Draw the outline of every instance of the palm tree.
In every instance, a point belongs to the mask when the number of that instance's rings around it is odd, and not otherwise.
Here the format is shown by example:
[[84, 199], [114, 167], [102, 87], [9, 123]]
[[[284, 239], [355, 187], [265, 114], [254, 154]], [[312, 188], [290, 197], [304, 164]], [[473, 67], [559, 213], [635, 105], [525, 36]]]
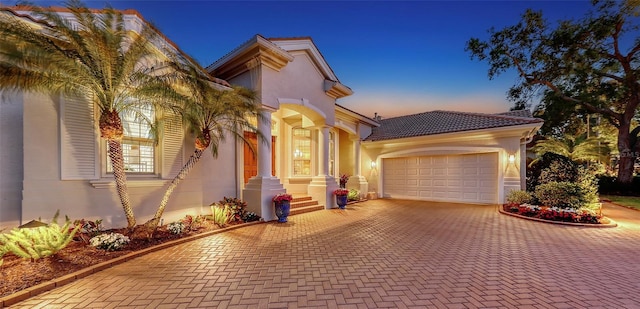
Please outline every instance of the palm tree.
[[533, 148], [533, 150], [536, 154], [539, 157], [548, 152], [562, 155], [576, 162], [589, 162], [591, 161], [606, 162], [606, 159], [610, 153], [609, 147], [599, 139], [595, 137], [586, 138], [582, 136], [577, 136], [569, 134], [565, 134], [562, 138], [551, 138], [538, 141]]
[[154, 104], [156, 108], [161, 108], [159, 98], [163, 96], [163, 91], [142, 91], [158, 66], [159, 59], [166, 59], [170, 52], [156, 48], [152, 42], [159, 42], [159, 33], [151, 26], [146, 23], [138, 33], [126, 29], [123, 14], [109, 7], [94, 13], [79, 1], [73, 0], [66, 3], [66, 8], [74, 17], [70, 20], [51, 10], [28, 6], [23, 8], [33, 13], [38, 22], [34, 24], [12, 14], [0, 14], [0, 89], [44, 92], [87, 97], [93, 101], [99, 112], [99, 130], [101, 138], [106, 139], [118, 195], [130, 228], [135, 227], [136, 223], [128, 193], [122, 148], [123, 129], [121, 113], [130, 113], [144, 120], [144, 115], [137, 109], [142, 105]]
[[224, 141], [228, 134], [246, 142], [243, 134], [244, 130], [253, 130], [263, 139], [262, 134], [255, 127], [251, 120], [260, 117], [260, 106], [256, 100], [256, 92], [243, 87], [234, 86], [229, 89], [224, 89], [220, 86], [213, 83], [213, 79], [198, 65], [193, 63], [186, 68], [176, 68], [171, 73], [164, 76], [170, 84], [174, 86], [176, 96], [172, 102], [179, 102], [181, 116], [189, 132], [195, 136], [195, 150], [179, 172], [170, 183], [165, 192], [154, 217], [144, 224], [151, 231], [155, 230], [173, 192], [178, 185], [187, 175], [200, 159], [207, 148], [211, 149], [213, 157], [217, 157], [220, 142]]

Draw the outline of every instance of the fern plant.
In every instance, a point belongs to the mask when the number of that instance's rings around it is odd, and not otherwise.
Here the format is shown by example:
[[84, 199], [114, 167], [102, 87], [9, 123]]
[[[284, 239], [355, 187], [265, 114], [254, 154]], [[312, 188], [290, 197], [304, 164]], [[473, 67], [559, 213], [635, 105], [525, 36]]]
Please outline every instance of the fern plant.
[[66, 222], [62, 227], [58, 225], [57, 220], [59, 214], [58, 210], [49, 225], [35, 228], [15, 228], [8, 233], [4, 234], [0, 234], [0, 241], [5, 249], [1, 249], [5, 252], [10, 252], [22, 258], [27, 259], [35, 260], [53, 255], [63, 249], [70, 243], [81, 226], [77, 224], [74, 229], [70, 229], [71, 221], [66, 216]]
[[230, 210], [228, 206], [221, 205], [217, 203], [215, 203], [211, 205], [211, 209], [214, 223], [221, 227], [222, 227], [229, 223], [230, 222], [233, 215]]

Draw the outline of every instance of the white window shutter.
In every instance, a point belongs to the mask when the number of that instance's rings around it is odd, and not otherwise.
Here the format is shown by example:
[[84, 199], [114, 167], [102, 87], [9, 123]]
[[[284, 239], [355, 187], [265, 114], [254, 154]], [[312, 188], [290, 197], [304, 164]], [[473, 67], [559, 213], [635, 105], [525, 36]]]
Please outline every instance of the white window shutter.
[[99, 148], [95, 123], [94, 106], [92, 102], [86, 98], [62, 96], [60, 102], [60, 119], [61, 161], [61, 180], [87, 180], [99, 178], [98, 149]]
[[179, 116], [172, 116], [167, 118], [164, 127], [162, 139], [162, 179], [172, 179], [179, 173], [184, 163], [184, 129], [181, 123], [181, 120]]

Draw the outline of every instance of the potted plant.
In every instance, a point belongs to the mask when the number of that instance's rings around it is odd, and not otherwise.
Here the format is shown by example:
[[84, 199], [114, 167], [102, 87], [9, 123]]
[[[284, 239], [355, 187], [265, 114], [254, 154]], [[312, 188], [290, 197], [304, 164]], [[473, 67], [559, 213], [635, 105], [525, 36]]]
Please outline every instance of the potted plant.
[[351, 176], [345, 175], [347, 174], [342, 174], [340, 177], [339, 181], [340, 187], [341, 188], [343, 189], [346, 188], [346, 185], [350, 177]]
[[333, 192], [336, 196], [336, 201], [340, 209], [345, 209], [347, 202], [347, 197], [349, 193], [349, 190], [342, 188], [341, 189], [337, 189]]
[[278, 222], [282, 223], [287, 222], [287, 218], [290, 213], [290, 203], [292, 199], [292, 195], [285, 193], [279, 193], [273, 197], [272, 201], [274, 202], [275, 206], [275, 213], [278, 218]]

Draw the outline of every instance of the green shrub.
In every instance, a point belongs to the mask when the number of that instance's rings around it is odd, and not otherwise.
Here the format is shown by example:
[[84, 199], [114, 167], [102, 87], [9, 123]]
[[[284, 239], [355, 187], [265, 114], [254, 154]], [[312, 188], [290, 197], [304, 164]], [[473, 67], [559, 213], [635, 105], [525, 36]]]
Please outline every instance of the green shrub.
[[594, 174], [590, 172], [587, 168], [581, 167], [578, 169], [578, 173], [576, 181], [580, 187], [582, 191], [584, 203], [586, 205], [590, 205], [595, 204], [599, 202], [598, 187], [598, 180]]
[[547, 206], [552, 207], [577, 209], [585, 205], [584, 195], [579, 184], [570, 182], [548, 182], [550, 183], [541, 184], [536, 188], [534, 194], [541, 204]]
[[538, 184], [543, 184], [553, 182], [574, 182], [580, 169], [581, 168], [575, 165], [569, 165], [562, 161], [552, 161], [549, 166], [541, 170], [538, 180]]
[[15, 228], [8, 233], [4, 234], [0, 234], [0, 244], [2, 244], [4, 253], [10, 252], [22, 258], [27, 259], [35, 260], [55, 254], [64, 248], [71, 242], [81, 226], [78, 224], [74, 228], [70, 228], [71, 222], [67, 216], [66, 222], [62, 227], [57, 224], [57, 219], [60, 212], [56, 212], [51, 223], [46, 226], [31, 228]]
[[[528, 167], [526, 173], [526, 188], [535, 188], [540, 184], [552, 181], [573, 181], [575, 180], [567, 177], [572, 175], [576, 175], [578, 171], [577, 169], [578, 165], [568, 158], [558, 154], [548, 152], [543, 155]], [[546, 174], [541, 179], [541, 175], [545, 169], [549, 169]], [[555, 176], [551, 175], [555, 171], [560, 174]]]
[[219, 226], [222, 227], [229, 223], [230, 221], [230, 213], [228, 207], [221, 205], [217, 203], [215, 203], [211, 205], [211, 207], [212, 215], [214, 223]]
[[347, 194], [347, 199], [350, 201], [358, 201], [360, 198], [360, 194], [359, 190], [355, 189], [350, 189], [348, 195]]
[[227, 209], [229, 217], [228, 223], [238, 222], [242, 222], [242, 218], [245, 217], [247, 204], [243, 201], [239, 199], [235, 198], [230, 198], [224, 197], [218, 204], [222, 205]]
[[527, 203], [531, 203], [532, 199], [532, 195], [528, 192], [520, 190], [512, 190], [508, 193], [507, 198], [507, 203], [511, 203], [520, 205], [523, 204]]

